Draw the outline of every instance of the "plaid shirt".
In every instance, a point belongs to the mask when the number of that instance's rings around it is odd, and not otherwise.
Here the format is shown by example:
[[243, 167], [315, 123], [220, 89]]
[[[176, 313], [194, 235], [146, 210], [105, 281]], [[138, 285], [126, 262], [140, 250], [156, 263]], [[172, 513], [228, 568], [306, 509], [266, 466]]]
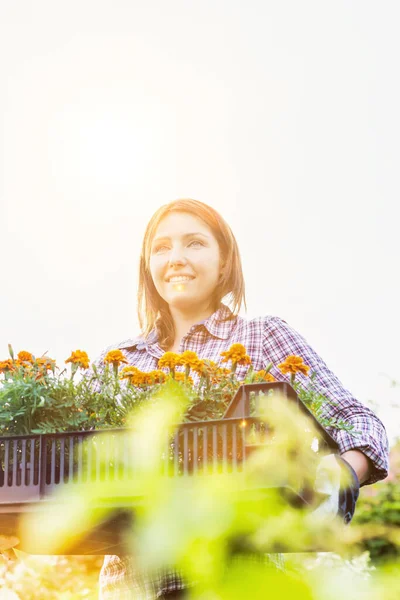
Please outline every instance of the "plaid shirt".
[[[313, 383], [318, 391], [334, 403], [325, 404], [324, 417], [341, 419], [354, 426], [357, 436], [343, 430], [328, 428], [331, 435], [337, 441], [341, 454], [352, 449], [359, 449], [371, 460], [370, 478], [364, 484], [370, 484], [386, 477], [388, 470], [388, 442], [384, 426], [374, 413], [351, 395], [304, 338], [279, 317], [271, 316], [260, 317], [248, 320], [238, 316], [230, 320], [223, 320], [232, 314], [223, 303], [216, 312], [203, 322], [193, 326], [181, 342], [179, 352], [194, 350], [200, 357], [210, 359], [221, 365], [221, 352], [228, 350], [232, 343], [242, 343], [250, 356], [255, 370], [264, 369], [271, 361], [274, 365], [270, 372], [279, 381], [289, 381], [289, 376], [281, 373], [276, 367], [290, 355], [301, 356], [312, 372], [317, 373]], [[106, 556], [100, 578], [100, 596], [102, 600], [120, 599], [156, 600], [168, 592], [183, 589], [185, 585], [177, 572], [173, 571], [160, 572], [158, 576], [151, 578], [135, 570], [132, 557]], [[141, 337], [127, 340], [112, 347], [122, 349], [129, 363], [144, 371], [156, 370], [158, 361], [164, 352], [157, 342], [157, 334], [155, 329], [146, 340]], [[295, 378], [306, 388], [309, 384], [310, 379], [298, 373]], [[247, 370], [247, 366], [238, 366], [236, 373], [239, 379], [244, 379]], [[100, 365], [105, 354], [109, 348], [99, 358]], [[270, 561], [277, 562], [278, 558], [270, 557]]]

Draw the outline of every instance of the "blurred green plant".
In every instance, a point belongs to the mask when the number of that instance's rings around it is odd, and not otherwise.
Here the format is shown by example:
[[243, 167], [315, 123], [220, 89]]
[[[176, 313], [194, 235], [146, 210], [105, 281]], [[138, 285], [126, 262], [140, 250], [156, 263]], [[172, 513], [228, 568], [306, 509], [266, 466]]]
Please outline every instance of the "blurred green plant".
[[[395, 599], [390, 589], [386, 591], [381, 582], [392, 582], [394, 575], [388, 572], [376, 578], [365, 561], [353, 573], [351, 566], [355, 564], [354, 556], [366, 534], [371, 536], [371, 530], [364, 532], [362, 525], [347, 527], [335, 520], [328, 521], [316, 517], [313, 510], [321, 499], [317, 496], [310, 498], [309, 505], [297, 506], [293, 502], [301, 489], [311, 487], [320, 456], [312, 450], [312, 442], [316, 435], [307, 418], [280, 396], [267, 397], [263, 418], [273, 433], [268, 443], [251, 453], [242, 472], [221, 475], [180, 477], [160, 475], [159, 462], [171, 427], [182, 419], [191, 399], [177, 381], [170, 380], [133, 416], [130, 423], [129, 454], [135, 457], [135, 469], [130, 478], [121, 481], [105, 482], [76, 487], [76, 496], [61, 494], [48, 509], [45, 522], [33, 514], [24, 523], [24, 535], [42, 540], [47, 552], [62, 551], [71, 539], [84, 534], [87, 529], [94, 526], [107, 516], [108, 508], [95, 509], [105, 497], [113, 498], [116, 505], [123, 498], [131, 498], [127, 507], [134, 515], [134, 524], [128, 534], [127, 540], [137, 567], [151, 573], [161, 568], [177, 568], [186, 580], [195, 584], [188, 589], [189, 598], [198, 600], [286, 599], [329, 600], [341, 595], [356, 600]], [[266, 552], [316, 550], [334, 550], [346, 558], [348, 568], [336, 570], [324, 563], [313, 569], [288, 563], [286, 573], [267, 565], [263, 559]], [[63, 516], [60, 520], [60, 504]]]
[[[397, 476], [390, 480], [380, 483], [374, 491], [366, 489], [361, 491], [360, 497], [357, 504], [357, 509], [355, 517], [355, 522], [361, 524], [366, 524], [381, 527], [390, 526], [389, 535], [385, 534], [385, 531], [375, 536], [369, 537], [363, 541], [363, 546], [369, 553], [374, 564], [379, 564], [390, 561], [399, 561], [400, 557], [400, 547], [397, 542], [397, 539], [393, 539], [392, 531], [398, 531], [397, 535], [400, 536], [400, 478]], [[396, 447], [400, 450], [400, 444]]]
[[[400, 438], [391, 446], [389, 461], [389, 475], [387, 479], [372, 488], [368, 487], [361, 489], [354, 521], [362, 525], [378, 528], [377, 534], [366, 537], [362, 543], [362, 547], [368, 552], [374, 565], [382, 565], [395, 562], [399, 565], [400, 549], [396, 539], [400, 533]], [[393, 418], [400, 417], [400, 402], [392, 402]], [[386, 375], [390, 382], [390, 387], [399, 388], [400, 382]], [[379, 405], [375, 402], [370, 401], [369, 403], [379, 414]], [[393, 532], [397, 532], [397, 536], [393, 540]], [[379, 528], [384, 528], [380, 532]]]

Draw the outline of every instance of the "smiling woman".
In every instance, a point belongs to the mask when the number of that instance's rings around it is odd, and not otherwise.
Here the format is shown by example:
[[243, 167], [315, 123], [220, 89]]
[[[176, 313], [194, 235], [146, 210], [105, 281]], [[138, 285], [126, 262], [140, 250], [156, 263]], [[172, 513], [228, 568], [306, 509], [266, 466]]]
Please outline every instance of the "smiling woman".
[[155, 213], [149, 223], [144, 237], [140, 267], [139, 292], [139, 321], [145, 334], [149, 334], [157, 322], [161, 346], [166, 350], [179, 350], [181, 341], [192, 326], [204, 320], [216, 311], [222, 299], [227, 296], [233, 306], [233, 312], [237, 314], [241, 305], [245, 303], [245, 288], [239, 252], [235, 238], [227, 223], [210, 207], [200, 202], [189, 199], [182, 199], [162, 207]]
[[[143, 371], [150, 371], [160, 368], [159, 360], [167, 349], [176, 352], [196, 352], [200, 358], [210, 360], [223, 367], [223, 356], [233, 344], [244, 344], [254, 371], [264, 370], [270, 363], [278, 365], [291, 355], [299, 356], [314, 374], [313, 385], [315, 390], [330, 401], [324, 404], [325, 412], [321, 417], [345, 421], [356, 429], [357, 436], [341, 429], [327, 428], [336, 441], [342, 456], [337, 459], [337, 470], [354, 483], [343, 490], [348, 502], [339, 501], [339, 491], [328, 502], [332, 515], [338, 515], [348, 522], [353, 514], [360, 484], [372, 483], [387, 476], [388, 449], [385, 429], [374, 413], [355, 399], [302, 336], [277, 316], [264, 316], [248, 320], [237, 315], [245, 299], [245, 288], [239, 252], [235, 238], [226, 222], [213, 208], [196, 200], [186, 199], [174, 201], [158, 209], [147, 226], [141, 251], [138, 296], [138, 309], [141, 335], [118, 344], [129, 364]], [[137, 571], [133, 557], [108, 556], [105, 560], [100, 579], [101, 596], [103, 600], [122, 598], [140, 598], [151, 600], [184, 594], [187, 585], [173, 568], [156, 576]], [[271, 373], [276, 380], [290, 382], [290, 375], [272, 366]], [[235, 375], [243, 381], [248, 367], [238, 365]], [[299, 381], [306, 390], [310, 385], [310, 378], [300, 372]], [[97, 362], [101, 368], [107, 349]]]
[[[152, 244], [149, 265], [150, 274], [157, 292], [162, 300], [167, 304], [173, 320], [175, 332], [175, 342], [167, 344], [167, 349], [179, 351], [180, 341], [186, 332], [188, 321], [199, 322], [207, 318], [216, 308], [216, 295], [223, 273], [223, 267], [218, 242], [211, 230], [206, 224], [196, 217], [190, 214], [178, 212], [174, 212], [163, 218], [156, 232], [156, 236]], [[169, 337], [172, 338], [172, 330]]]

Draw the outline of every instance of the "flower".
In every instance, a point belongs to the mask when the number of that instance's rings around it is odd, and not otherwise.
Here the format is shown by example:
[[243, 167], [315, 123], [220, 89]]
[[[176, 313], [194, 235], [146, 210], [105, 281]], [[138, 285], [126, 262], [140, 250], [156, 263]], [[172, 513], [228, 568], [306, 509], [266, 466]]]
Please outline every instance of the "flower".
[[119, 375], [120, 377], [120, 379], [128, 379], [131, 377], [138, 371], [137, 367], [133, 366], [130, 365], [122, 368]]
[[186, 381], [192, 385], [193, 385], [193, 380], [189, 375], [186, 380], [186, 378], [185, 373], [181, 372], [175, 372], [175, 380], [178, 381], [184, 382]]
[[208, 372], [212, 372], [217, 370], [219, 368], [217, 363], [209, 359], [204, 359], [203, 362], [204, 369]]
[[0, 373], [7, 371], [11, 371], [15, 370], [15, 368], [12, 360], [11, 359], [7, 359], [3, 361], [0, 361]]
[[65, 363], [72, 363], [72, 364], [82, 368], [83, 369], [88, 369], [89, 367], [89, 358], [86, 352], [81, 350], [71, 351], [71, 356], [65, 360]]
[[120, 363], [128, 363], [128, 362], [121, 350], [117, 349], [118, 350], [112, 350], [108, 352], [107, 353], [104, 358], [104, 363], [111, 363], [114, 365], [112, 366], [117, 366], [117, 368]]
[[137, 367], [130, 365], [129, 366], [122, 368], [119, 374], [120, 379], [127, 379], [131, 385], [140, 385], [144, 382], [143, 378], [143, 374]]
[[180, 356], [180, 362], [179, 364], [189, 368], [196, 372], [200, 374], [203, 372], [204, 366], [204, 361], [197, 356], [196, 352], [187, 350], [183, 352]]
[[150, 385], [160, 383], [164, 383], [166, 379], [166, 375], [163, 371], [159, 370], [154, 370], [146, 374], [147, 378], [146, 382]]
[[211, 383], [214, 384], [218, 384], [225, 379], [227, 379], [231, 374], [231, 373], [230, 369], [221, 367], [222, 368], [217, 368], [211, 375]]
[[147, 385], [148, 378], [148, 374], [139, 370], [136, 371], [136, 372], [132, 374], [129, 380], [132, 386], [133, 385], [134, 386]]
[[228, 351], [221, 352], [221, 356], [224, 356], [222, 362], [227, 362], [231, 360], [233, 364], [246, 365], [251, 364], [251, 359], [249, 355], [247, 355], [245, 347], [239, 343], [235, 343], [231, 345]]
[[172, 370], [174, 370], [176, 366], [182, 365], [181, 360], [181, 355], [178, 354], [173, 352], [165, 352], [161, 358], [159, 359], [158, 364], [159, 368], [168, 368]]
[[44, 371], [50, 370], [54, 370], [56, 365], [56, 361], [50, 358], [46, 357], [40, 357], [35, 359], [35, 364], [39, 367]]
[[282, 373], [286, 374], [290, 373], [290, 374], [294, 375], [299, 372], [307, 376], [309, 371], [310, 367], [304, 364], [302, 357], [294, 355], [289, 355], [284, 362], [278, 365], [278, 367]]
[[159, 383], [163, 383], [166, 379], [166, 375], [163, 371], [159, 370], [155, 370], [148, 372], [143, 372], [133, 366], [127, 366], [122, 369], [119, 375], [121, 379], [128, 379], [130, 384], [135, 386], [144, 385], [153, 385]]
[[276, 380], [274, 376], [264, 370], [261, 370], [254, 373], [254, 382], [260, 382], [264, 381], [271, 382], [275, 382]]
[[21, 362], [27, 362], [31, 363], [34, 361], [34, 357], [33, 356], [30, 352], [24, 351], [20, 351], [17, 355], [17, 360]]

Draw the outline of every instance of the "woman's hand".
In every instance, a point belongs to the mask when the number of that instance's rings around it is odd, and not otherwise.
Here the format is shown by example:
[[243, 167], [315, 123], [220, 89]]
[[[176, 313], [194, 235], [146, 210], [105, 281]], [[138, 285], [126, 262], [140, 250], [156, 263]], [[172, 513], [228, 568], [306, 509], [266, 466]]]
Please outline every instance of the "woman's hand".
[[360, 483], [357, 474], [349, 462], [337, 455], [332, 454], [322, 458], [317, 469], [314, 490], [325, 495], [326, 498], [313, 513], [314, 516], [319, 516], [325, 519], [332, 519], [338, 516], [343, 519], [344, 523], [349, 523], [354, 515], [356, 503], [359, 493]]

